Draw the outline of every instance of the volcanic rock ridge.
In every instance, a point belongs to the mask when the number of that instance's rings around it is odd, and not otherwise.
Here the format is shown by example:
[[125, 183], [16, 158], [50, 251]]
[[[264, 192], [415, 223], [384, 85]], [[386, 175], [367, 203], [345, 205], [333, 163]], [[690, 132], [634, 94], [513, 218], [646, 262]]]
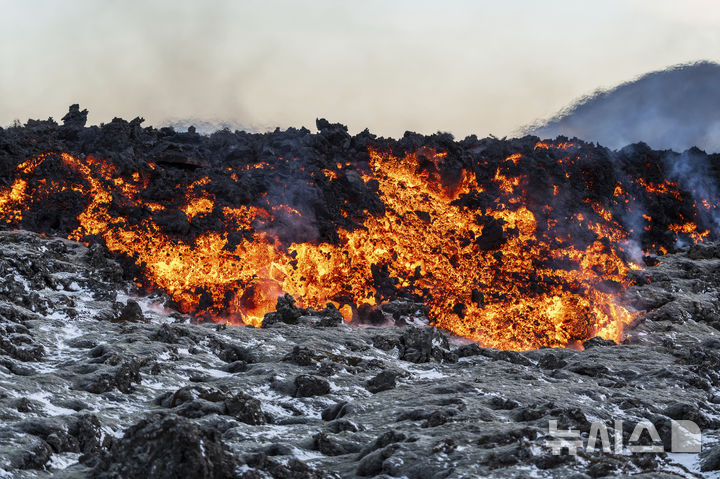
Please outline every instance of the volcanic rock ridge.
[[[167, 292], [174, 308], [200, 319], [259, 326], [282, 294], [290, 294], [302, 308], [336, 308], [346, 321], [361, 325], [398, 321], [402, 313], [427, 319], [431, 324], [487, 346], [517, 350], [573, 345], [595, 336], [618, 341], [637, 311], [618, 300], [628, 285], [628, 274], [681, 245], [718, 238], [718, 157], [693, 149], [680, 153], [656, 151], [641, 143], [616, 151], [565, 137], [550, 141], [532, 137], [510, 140], [467, 138], [456, 142], [449, 133], [424, 136], [408, 132], [399, 140], [378, 138], [366, 131], [351, 137], [344, 126], [317, 120], [318, 133], [294, 129], [258, 134], [224, 130], [207, 135], [141, 126], [142, 119], [85, 127], [87, 112], [74, 104], [59, 126], [51, 119], [0, 130], [0, 224], [103, 246], [123, 266], [124, 276], [151, 291]], [[382, 304], [403, 301], [403, 311]]]

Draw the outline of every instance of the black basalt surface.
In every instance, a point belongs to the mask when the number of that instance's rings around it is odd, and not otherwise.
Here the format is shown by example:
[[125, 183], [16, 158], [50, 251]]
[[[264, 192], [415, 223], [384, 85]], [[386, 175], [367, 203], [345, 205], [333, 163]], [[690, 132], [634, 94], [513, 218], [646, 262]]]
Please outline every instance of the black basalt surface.
[[[295, 321], [278, 321], [261, 328], [192, 324], [190, 318], [163, 308], [163, 296], [144, 296], [122, 279], [118, 264], [77, 243], [16, 230], [0, 234], [0, 477], [36, 478], [183, 477], [292, 478], [377, 477], [437, 478], [504, 477], [584, 478], [589, 477], [699, 477], [717, 469], [720, 428], [720, 298], [720, 248], [715, 244], [694, 246], [663, 257], [660, 264], [637, 273], [624, 299], [646, 311], [627, 332], [622, 344], [596, 339], [585, 342], [585, 350], [555, 349], [515, 352], [483, 348], [429, 328], [327, 326], [322, 317], [336, 313], [296, 310], [288, 298], [281, 299], [279, 308]], [[580, 449], [577, 456], [551, 454], [549, 427], [551, 419], [561, 428], [588, 432], [592, 421], [606, 424], [611, 438], [620, 420], [624, 445], [638, 421], [652, 421], [664, 452], [649, 454], [616, 454]], [[703, 430], [702, 454], [671, 454], [671, 419], [693, 421]], [[125, 315], [138, 307], [143, 315]]]

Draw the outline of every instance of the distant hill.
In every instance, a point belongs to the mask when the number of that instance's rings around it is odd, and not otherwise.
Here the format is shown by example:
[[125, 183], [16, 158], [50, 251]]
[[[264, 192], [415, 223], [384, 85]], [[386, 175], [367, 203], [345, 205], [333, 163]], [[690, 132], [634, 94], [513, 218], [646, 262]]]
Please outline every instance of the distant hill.
[[712, 62], [701, 62], [672, 67], [666, 70], [649, 73], [609, 90], [600, 90], [579, 100], [550, 119], [530, 126], [523, 131], [545, 138], [564, 135], [598, 142], [611, 148], [619, 148], [631, 143], [642, 141], [657, 149], [672, 149], [679, 151], [696, 146], [708, 152], [720, 152], [720, 65]]
[[237, 122], [229, 121], [211, 120], [191, 119], [177, 119], [164, 121], [162, 126], [168, 126], [179, 132], [187, 131], [190, 126], [195, 127], [197, 133], [204, 135], [208, 135], [220, 130], [227, 129], [231, 131], [238, 130], [252, 132], [256, 132], [257, 128], [248, 127]]

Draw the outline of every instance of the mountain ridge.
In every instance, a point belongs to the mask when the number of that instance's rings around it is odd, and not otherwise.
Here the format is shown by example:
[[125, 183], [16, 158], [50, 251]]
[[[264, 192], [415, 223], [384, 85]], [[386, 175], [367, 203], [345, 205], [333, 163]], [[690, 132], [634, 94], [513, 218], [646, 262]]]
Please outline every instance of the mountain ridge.
[[717, 87], [720, 82], [720, 65], [709, 60], [672, 66], [664, 70], [651, 72], [608, 89], [601, 89], [580, 98], [547, 120], [541, 120], [522, 129], [522, 133], [535, 135], [546, 138], [562, 135], [598, 142], [610, 148], [618, 149], [632, 143], [644, 142], [656, 149], [671, 149], [679, 152], [696, 146], [708, 152], [720, 152], [720, 91]]

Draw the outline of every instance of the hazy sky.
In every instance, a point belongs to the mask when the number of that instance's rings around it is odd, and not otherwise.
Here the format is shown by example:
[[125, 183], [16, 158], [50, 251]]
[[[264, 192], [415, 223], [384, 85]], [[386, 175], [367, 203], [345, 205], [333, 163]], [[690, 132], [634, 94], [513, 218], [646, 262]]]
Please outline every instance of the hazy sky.
[[377, 134], [397, 136], [410, 129], [426, 133], [449, 131], [460, 137], [470, 134], [504, 136], [539, 118], [548, 117], [579, 96], [670, 65], [701, 59], [720, 61], [720, 0], [617, 0], [393, 1], [389, 0], [235, 1], [68, 0], [46, 1], [0, 0], [0, 125], [8, 125], [15, 119], [62, 117], [71, 102], [90, 109], [90, 123], [142, 116], [152, 124], [188, 118], [227, 122], [252, 128], [306, 126], [313, 129], [316, 116], [345, 123], [355, 132], [367, 127]]

